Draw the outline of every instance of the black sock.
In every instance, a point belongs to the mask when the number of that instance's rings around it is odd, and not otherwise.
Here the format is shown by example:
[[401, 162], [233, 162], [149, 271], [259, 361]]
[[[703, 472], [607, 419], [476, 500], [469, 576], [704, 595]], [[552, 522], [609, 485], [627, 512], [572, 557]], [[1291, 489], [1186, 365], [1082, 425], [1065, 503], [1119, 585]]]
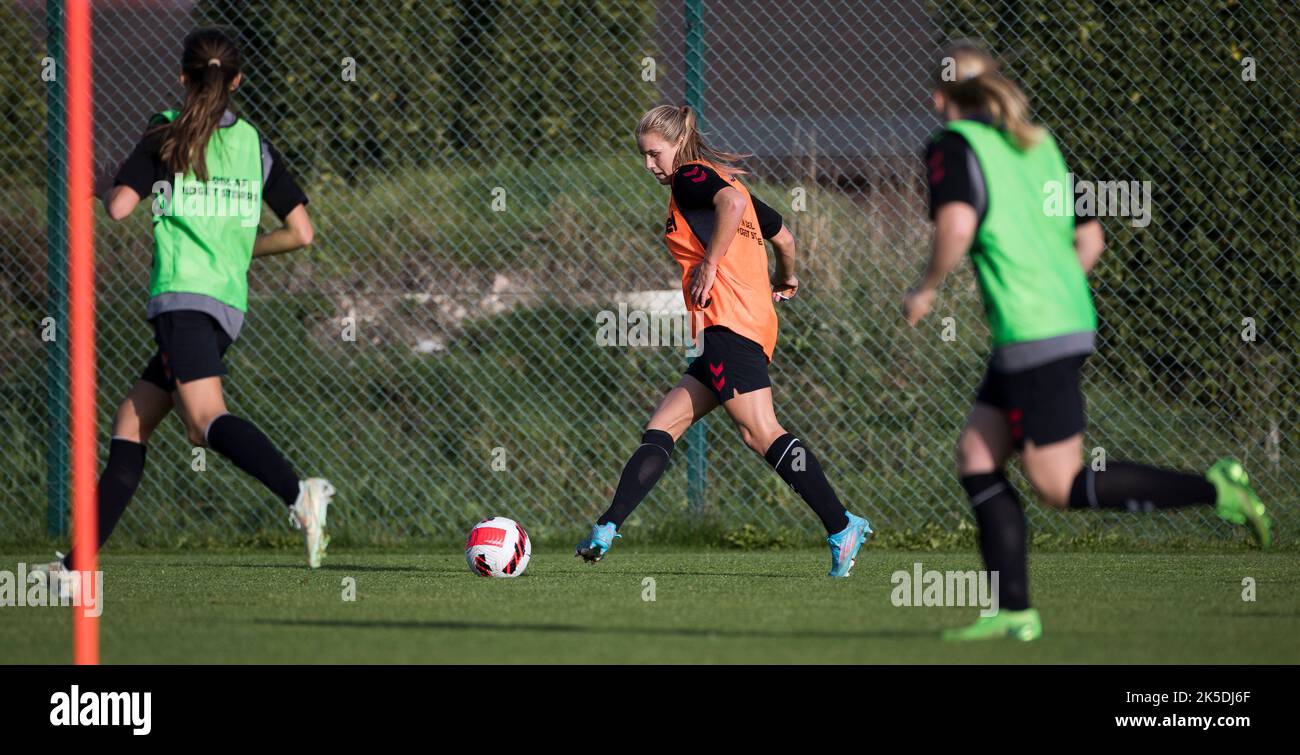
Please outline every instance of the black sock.
[[229, 459], [238, 467], [258, 480], [291, 507], [299, 494], [299, 479], [290, 466], [268, 438], [252, 423], [229, 413], [218, 417], [210, 423], [206, 433], [207, 445]]
[[598, 526], [613, 522], [616, 527], [621, 527], [624, 521], [655, 485], [666, 468], [675, 444], [670, 434], [661, 430], [651, 429], [643, 434], [641, 443], [625, 465], [610, 507], [597, 521]]
[[1069, 508], [1091, 508], [1124, 509], [1131, 511], [1149, 511], [1157, 509], [1212, 504], [1216, 502], [1217, 490], [1204, 476], [1122, 461], [1107, 462], [1107, 469], [1098, 471], [1086, 466], [1078, 474], [1071, 485]]
[[1025, 517], [1015, 489], [1002, 472], [961, 477], [961, 483], [970, 498], [979, 531], [979, 543], [986, 570], [999, 572], [999, 607], [1012, 612], [1029, 608], [1027, 565], [1027, 529]]
[[[107, 463], [98, 481], [97, 512], [97, 532], [98, 548], [102, 547], [120, 519], [139, 483], [145, 466], [146, 449], [144, 445], [120, 438], [113, 438], [110, 442], [110, 449]], [[64, 557], [65, 568], [73, 568], [73, 551]]]
[[827, 480], [815, 456], [793, 434], [785, 433], [773, 442], [764, 455], [766, 460], [789, 486], [798, 493], [820, 518], [828, 534], [838, 533], [848, 526], [847, 512]]

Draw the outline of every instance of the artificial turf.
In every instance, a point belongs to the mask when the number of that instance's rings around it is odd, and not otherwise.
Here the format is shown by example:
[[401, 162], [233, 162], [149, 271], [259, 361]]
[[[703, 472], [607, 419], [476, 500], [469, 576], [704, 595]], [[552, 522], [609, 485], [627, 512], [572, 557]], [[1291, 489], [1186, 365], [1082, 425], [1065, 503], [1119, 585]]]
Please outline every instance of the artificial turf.
[[[829, 580], [825, 550], [734, 551], [619, 545], [605, 562], [586, 566], [561, 549], [538, 550], [522, 578], [489, 580], [470, 573], [456, 549], [435, 552], [335, 550], [317, 572], [307, 571], [295, 550], [105, 553], [101, 565], [105, 573], [102, 655], [104, 663], [383, 663], [469, 662], [712, 663], [1221, 663], [1300, 662], [1300, 553], [1289, 551], [1138, 553], [1039, 552], [1032, 555], [1030, 596], [1043, 615], [1044, 637], [1036, 643], [946, 644], [938, 640], [939, 629], [971, 621], [977, 609], [952, 607], [897, 607], [890, 602], [895, 570], [980, 568], [977, 554], [864, 549], [849, 580]], [[68, 663], [72, 608], [0, 606], [0, 663]], [[0, 555], [0, 570], [43, 560], [33, 553]], [[1244, 578], [1254, 579], [1255, 601], [1242, 600]], [[343, 600], [347, 578], [355, 580], [356, 601]]]

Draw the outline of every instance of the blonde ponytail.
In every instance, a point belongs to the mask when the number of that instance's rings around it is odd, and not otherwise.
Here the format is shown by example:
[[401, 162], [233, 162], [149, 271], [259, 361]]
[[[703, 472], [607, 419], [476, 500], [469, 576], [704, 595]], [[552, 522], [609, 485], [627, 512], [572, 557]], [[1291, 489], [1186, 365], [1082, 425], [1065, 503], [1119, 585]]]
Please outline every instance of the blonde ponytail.
[[935, 71], [933, 83], [936, 89], [961, 110], [970, 113], [986, 113], [1020, 150], [1026, 150], [1038, 143], [1044, 136], [1045, 130], [1028, 120], [1028, 99], [1020, 88], [1000, 72], [996, 61], [977, 42], [961, 40], [950, 45], [942, 52], [939, 64]]
[[642, 117], [636, 129], [637, 138], [647, 134], [655, 134], [678, 147], [673, 167], [674, 171], [684, 164], [703, 161], [711, 164], [727, 175], [745, 174], [745, 170], [733, 165], [749, 155], [713, 149], [706, 144], [697, 125], [697, 113], [688, 106], [676, 106], [664, 105], [653, 108]]

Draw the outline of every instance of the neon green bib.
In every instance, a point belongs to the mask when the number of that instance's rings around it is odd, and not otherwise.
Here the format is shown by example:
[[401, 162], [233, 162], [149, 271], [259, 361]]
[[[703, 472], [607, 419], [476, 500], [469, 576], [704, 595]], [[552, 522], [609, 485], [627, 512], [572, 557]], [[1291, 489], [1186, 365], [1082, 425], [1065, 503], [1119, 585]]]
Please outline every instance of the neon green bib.
[[993, 347], [1095, 330], [1096, 316], [1087, 280], [1074, 248], [1073, 195], [1067, 192], [1061, 210], [1050, 212], [1045, 202], [1051, 191], [1066, 192], [1069, 186], [1065, 164], [1053, 138], [1045, 134], [1043, 141], [1026, 151], [1018, 150], [998, 128], [971, 120], [954, 120], [944, 127], [964, 137], [977, 157], [987, 190], [987, 209], [970, 250], [991, 332]]
[[[247, 311], [247, 274], [260, 218], [263, 174], [260, 136], [255, 128], [240, 118], [232, 125], [215, 129], [205, 149], [209, 181], [201, 182], [192, 174], [169, 177], [170, 196], [155, 194], [153, 221], [155, 249], [150, 285], [150, 296], [173, 292], [197, 293], [209, 296], [241, 311]], [[160, 115], [172, 122], [179, 113], [168, 110]]]

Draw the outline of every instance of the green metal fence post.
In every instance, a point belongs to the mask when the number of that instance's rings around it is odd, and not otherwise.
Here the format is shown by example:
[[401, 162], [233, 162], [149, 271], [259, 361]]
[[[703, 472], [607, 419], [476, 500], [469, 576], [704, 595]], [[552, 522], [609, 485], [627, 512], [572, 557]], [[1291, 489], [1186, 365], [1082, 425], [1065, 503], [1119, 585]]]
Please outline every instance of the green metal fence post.
[[67, 532], [68, 480], [69, 449], [68, 404], [67, 276], [65, 108], [63, 0], [46, 0], [46, 53], [55, 63], [53, 80], [48, 82], [46, 91], [47, 119], [47, 314], [54, 322], [54, 339], [46, 344], [47, 430], [46, 436], [47, 494], [47, 533], [54, 538], [65, 537]]
[[[684, 15], [685, 100], [687, 105], [696, 111], [698, 127], [703, 128], [703, 15], [702, 0], [685, 0]], [[687, 496], [689, 509], [696, 514], [702, 514], [706, 504], [705, 494], [707, 478], [707, 447], [708, 441], [706, 419], [701, 419], [686, 432], [687, 450]]]

